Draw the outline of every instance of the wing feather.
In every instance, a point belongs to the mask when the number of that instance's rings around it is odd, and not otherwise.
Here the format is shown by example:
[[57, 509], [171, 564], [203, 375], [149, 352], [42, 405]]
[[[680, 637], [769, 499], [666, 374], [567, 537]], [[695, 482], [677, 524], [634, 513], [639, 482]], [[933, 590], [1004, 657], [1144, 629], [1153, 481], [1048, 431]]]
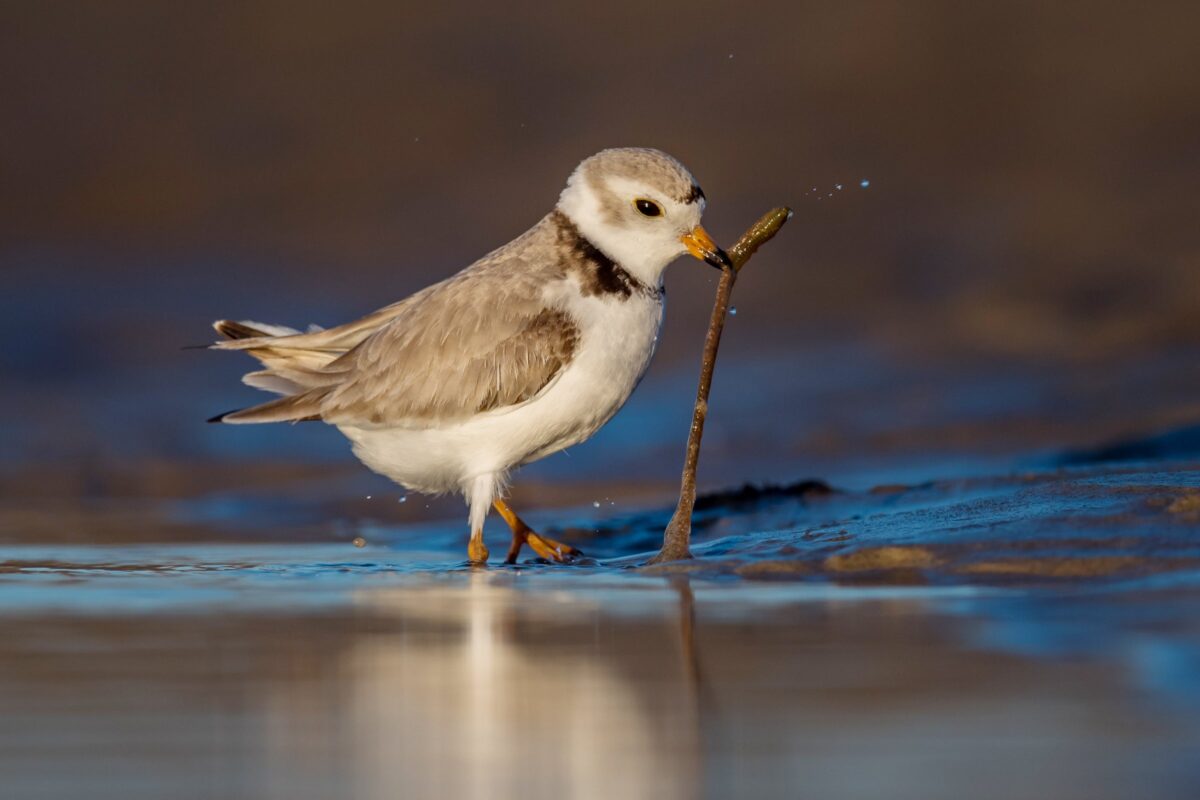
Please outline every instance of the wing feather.
[[322, 419], [345, 424], [426, 425], [467, 418], [473, 414], [525, 402], [546, 387], [572, 359], [578, 343], [579, 330], [567, 312], [546, 306], [540, 298], [543, 284], [517, 276], [480, 272], [464, 273], [438, 287], [321, 371], [334, 381], [320, 403]]
[[229, 339], [213, 344], [214, 349], [241, 350], [259, 360], [267, 369], [246, 375], [247, 384], [289, 396], [215, 419], [231, 422], [261, 422], [319, 418], [335, 424], [426, 426], [469, 417], [480, 412], [523, 403], [545, 389], [570, 362], [578, 346], [579, 329], [570, 315], [544, 301], [547, 285], [565, 278], [552, 217], [546, 217], [529, 231], [450, 278], [348, 324], [301, 333], [281, 326], [219, 321], [214, 326]]

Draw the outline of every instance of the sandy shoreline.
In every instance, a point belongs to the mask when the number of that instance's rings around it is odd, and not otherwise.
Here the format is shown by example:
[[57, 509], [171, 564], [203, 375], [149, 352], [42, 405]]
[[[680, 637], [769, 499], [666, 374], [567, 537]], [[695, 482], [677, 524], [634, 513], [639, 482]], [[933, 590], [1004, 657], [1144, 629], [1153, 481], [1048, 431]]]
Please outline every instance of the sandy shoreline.
[[[653, 548], [669, 509], [578, 506], [537, 511], [533, 519], [596, 557], [581, 567], [534, 564], [478, 570], [462, 564], [460, 526], [439, 521], [296, 526], [271, 503], [234, 506], [228, 518], [198, 516], [180, 528], [185, 502], [138, 534], [139, 508], [112, 511], [117, 538], [20, 536], [8, 501], [0, 557], [0, 701], [7, 722], [0, 736], [0, 769], [13, 796], [161, 797], [500, 796], [729, 796], [736, 791], [767, 797], [951, 796], [1184, 797], [1197, 780], [1200, 626], [1200, 463], [1089, 467], [843, 492], [808, 483], [766, 492], [745, 489], [712, 496], [698, 508], [696, 562], [649, 569], [634, 567]], [[58, 521], [76, 525], [87, 516], [65, 509]]]

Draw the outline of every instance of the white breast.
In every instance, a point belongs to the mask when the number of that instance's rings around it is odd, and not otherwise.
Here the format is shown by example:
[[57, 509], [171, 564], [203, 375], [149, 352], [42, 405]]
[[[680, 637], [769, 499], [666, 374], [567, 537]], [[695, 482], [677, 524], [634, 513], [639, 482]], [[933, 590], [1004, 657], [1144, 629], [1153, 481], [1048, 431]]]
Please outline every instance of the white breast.
[[656, 343], [663, 312], [661, 296], [634, 293], [630, 296], [583, 296], [573, 282], [563, 281], [547, 289], [546, 301], [567, 308], [580, 327], [580, 335], [574, 358], [546, 389], [524, 404], [488, 412], [444, 428], [386, 429], [339, 428], [353, 442], [356, 455], [370, 468], [414, 490], [432, 493], [458, 491], [470, 478], [487, 473], [503, 474], [512, 468], [538, 459], [588, 439], [622, 407], [648, 368]]
[[616, 413], [626, 401], [648, 368], [656, 343], [662, 320], [663, 308], [661, 297], [635, 293], [627, 298], [604, 296], [583, 296], [572, 291], [566, 305], [580, 327], [580, 342], [575, 356], [557, 383], [531, 406], [543, 419], [542, 427], [553, 420], [559, 435], [549, 436], [520, 463], [531, 461], [587, 439]]

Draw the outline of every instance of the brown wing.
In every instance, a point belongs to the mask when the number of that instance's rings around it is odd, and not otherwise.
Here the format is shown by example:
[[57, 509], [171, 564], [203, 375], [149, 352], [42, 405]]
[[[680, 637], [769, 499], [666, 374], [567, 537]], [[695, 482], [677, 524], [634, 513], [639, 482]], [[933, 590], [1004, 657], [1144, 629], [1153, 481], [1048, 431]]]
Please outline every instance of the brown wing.
[[254, 386], [291, 394], [268, 403], [215, 418], [227, 422], [266, 422], [319, 418], [337, 424], [427, 425], [468, 418], [478, 412], [513, 405], [531, 398], [553, 381], [574, 355], [580, 332], [568, 313], [547, 306], [542, 296], [548, 284], [564, 276], [553, 253], [553, 228], [545, 219], [527, 233], [454, 276], [353, 324], [316, 333], [279, 337], [254, 337], [222, 342], [217, 348], [246, 350], [269, 368], [246, 379]]
[[329, 422], [351, 424], [431, 424], [467, 418], [479, 412], [521, 403], [537, 394], [570, 362], [578, 342], [578, 329], [566, 312], [546, 307], [540, 298], [543, 285], [534, 278], [486, 271], [462, 274], [440, 286], [321, 372], [337, 382], [320, 398], [320, 416]]
[[457, 276], [411, 305], [355, 347], [322, 368], [306, 374], [310, 389], [259, 406], [222, 416], [219, 420], [232, 423], [268, 422], [318, 418], [336, 424], [423, 426], [465, 419], [477, 413], [525, 402], [546, 387], [570, 362], [578, 345], [579, 330], [568, 314], [532, 299], [542, 289], [516, 277], [513, 284], [497, 282], [498, 274], [477, 273]]

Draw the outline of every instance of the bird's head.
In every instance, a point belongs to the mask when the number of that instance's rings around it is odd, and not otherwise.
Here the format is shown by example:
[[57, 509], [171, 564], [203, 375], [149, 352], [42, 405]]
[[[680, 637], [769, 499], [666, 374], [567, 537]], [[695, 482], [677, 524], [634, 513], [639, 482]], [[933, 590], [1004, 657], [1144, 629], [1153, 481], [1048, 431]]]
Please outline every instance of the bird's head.
[[673, 260], [686, 253], [717, 267], [729, 266], [728, 255], [719, 248], [700, 224], [707, 199], [689, 171], [676, 159], [658, 150], [643, 148], [617, 148], [605, 150], [584, 160], [573, 172], [558, 202], [558, 209], [568, 217], [591, 243], [640, 280], [651, 285], [660, 283], [663, 270]]

